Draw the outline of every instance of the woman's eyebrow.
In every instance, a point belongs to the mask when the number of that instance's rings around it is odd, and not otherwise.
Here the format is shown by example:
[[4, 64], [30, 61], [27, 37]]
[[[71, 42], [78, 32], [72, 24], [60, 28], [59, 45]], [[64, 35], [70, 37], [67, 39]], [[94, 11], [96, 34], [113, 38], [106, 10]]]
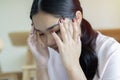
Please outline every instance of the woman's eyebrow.
[[[56, 24], [55, 24], [50, 27], [46, 29], [48, 31], [59, 25], [58, 23]], [[35, 28], [35, 30], [36, 30], [40, 32], [42, 32], [42, 31]]]
[[47, 31], [48, 31], [59, 25], [58, 23], [56, 24], [55, 24], [48, 28]]

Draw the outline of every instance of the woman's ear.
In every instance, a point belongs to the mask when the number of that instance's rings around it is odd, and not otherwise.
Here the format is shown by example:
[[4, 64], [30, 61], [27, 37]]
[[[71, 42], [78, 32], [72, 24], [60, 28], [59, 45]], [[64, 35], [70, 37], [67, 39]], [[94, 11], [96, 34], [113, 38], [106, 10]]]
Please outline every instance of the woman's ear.
[[80, 11], [76, 11], [76, 18], [79, 23], [80, 24], [82, 20], [82, 15]]

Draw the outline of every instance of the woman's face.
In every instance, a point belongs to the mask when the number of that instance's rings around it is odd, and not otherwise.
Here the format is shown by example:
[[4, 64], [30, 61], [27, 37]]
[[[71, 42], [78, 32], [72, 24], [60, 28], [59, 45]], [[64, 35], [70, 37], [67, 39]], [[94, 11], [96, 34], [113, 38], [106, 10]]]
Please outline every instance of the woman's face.
[[[57, 33], [60, 38], [61, 38], [60, 31], [58, 23], [59, 22], [59, 18], [57, 18], [50, 14], [44, 12], [40, 12], [36, 14], [32, 17], [33, 25], [35, 28], [39, 33], [41, 38], [44, 43], [45, 44], [49, 47], [54, 48], [52, 49], [58, 50], [56, 43], [51, 33], [51, 31], [55, 31]], [[69, 21], [69, 19], [65, 20], [68, 21]]]

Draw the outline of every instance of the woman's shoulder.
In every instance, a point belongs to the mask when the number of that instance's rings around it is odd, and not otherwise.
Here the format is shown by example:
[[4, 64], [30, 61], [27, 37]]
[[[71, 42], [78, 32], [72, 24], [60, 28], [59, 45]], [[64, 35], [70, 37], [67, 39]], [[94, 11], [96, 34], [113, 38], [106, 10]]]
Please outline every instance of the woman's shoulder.
[[[96, 53], [98, 57], [99, 64], [98, 69], [99, 75], [102, 79], [103, 78], [103, 74], [105, 76], [104, 74], [108, 74], [109, 73], [104, 73], [108, 71], [107, 68], [110, 64], [111, 66], [111, 63], [118, 63], [115, 61], [119, 59], [120, 61], [120, 43], [115, 40], [114, 38], [104, 35], [99, 32], [98, 31], [98, 35], [96, 41]], [[111, 70], [113, 69], [112, 67]]]
[[107, 36], [99, 32], [98, 31], [98, 35], [96, 41], [96, 52], [98, 56], [99, 54], [98, 53], [102, 54], [100, 53], [105, 54], [107, 55], [108, 52], [108, 56], [109, 55], [113, 55], [111, 54], [117, 50], [120, 50], [120, 43], [117, 41], [112, 37]]
[[105, 59], [109, 58], [111, 55], [116, 54], [117, 51], [120, 52], [120, 43], [113, 38], [102, 34], [99, 32], [98, 31], [98, 35], [96, 41], [96, 49], [95, 50], [97, 55], [100, 59], [104, 58]]

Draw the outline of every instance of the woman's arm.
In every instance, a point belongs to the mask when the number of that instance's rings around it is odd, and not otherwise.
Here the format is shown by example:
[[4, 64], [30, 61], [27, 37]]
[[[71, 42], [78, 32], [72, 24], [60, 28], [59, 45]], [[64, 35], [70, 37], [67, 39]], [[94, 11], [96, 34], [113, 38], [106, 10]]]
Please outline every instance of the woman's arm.
[[37, 62], [36, 76], [37, 74], [37, 80], [49, 80], [48, 74], [48, 70], [47, 66], [45, 67], [41, 67]]
[[52, 32], [53, 37], [55, 40], [59, 49], [61, 59], [66, 70], [68, 74], [69, 80], [86, 80], [86, 78], [83, 72], [81, 67], [80, 66], [79, 62], [79, 58], [81, 54], [81, 46], [82, 46], [80, 38], [81, 34], [81, 30], [79, 25], [78, 27], [78, 24], [77, 19], [73, 19], [72, 23], [70, 22], [68, 23], [72, 25], [70, 26], [69, 27], [67, 20], [65, 19], [63, 20], [62, 18], [59, 23], [60, 27], [61, 38], [54, 32]]
[[34, 25], [31, 31], [31, 35], [30, 33], [28, 40], [28, 44], [30, 48], [35, 59], [37, 66], [36, 64], [37, 68], [36, 70], [37, 74], [37, 80], [49, 80], [48, 74], [48, 70], [47, 66], [49, 57], [49, 53], [48, 48], [42, 41], [40, 37], [39, 35], [38, 37], [38, 33], [34, 30]]

